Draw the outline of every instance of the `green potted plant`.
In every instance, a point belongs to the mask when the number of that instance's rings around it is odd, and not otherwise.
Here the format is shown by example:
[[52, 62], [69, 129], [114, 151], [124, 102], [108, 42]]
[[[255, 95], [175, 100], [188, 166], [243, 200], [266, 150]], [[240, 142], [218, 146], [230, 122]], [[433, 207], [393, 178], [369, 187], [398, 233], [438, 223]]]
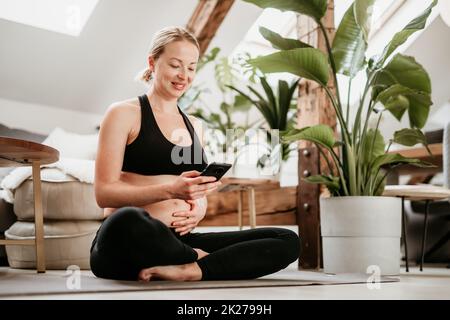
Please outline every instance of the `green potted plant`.
[[[392, 143], [410, 146], [420, 143], [426, 145], [426, 140], [420, 129], [425, 125], [432, 104], [430, 79], [424, 68], [412, 57], [393, 53], [413, 33], [424, 28], [433, 7], [437, 4], [436, 0], [422, 13], [411, 21], [405, 28], [394, 35], [380, 55], [366, 59], [365, 55], [374, 0], [356, 0], [349, 8], [337, 28], [333, 44], [329, 39], [321, 20], [327, 11], [327, 0], [243, 0], [265, 8], [275, 8], [285, 11], [292, 11], [312, 17], [326, 38], [327, 49], [326, 53], [298, 40], [284, 38], [268, 29], [260, 29], [261, 33], [279, 51], [270, 55], [249, 60], [250, 64], [266, 73], [279, 72], [288, 72], [316, 82], [324, 89], [336, 113], [340, 131], [340, 139], [336, 139], [333, 130], [325, 124], [291, 130], [282, 134], [284, 142], [304, 140], [314, 143], [328, 162], [329, 173], [306, 178], [307, 182], [324, 184], [328, 189], [332, 197], [320, 199], [321, 213], [320, 217], [323, 248], [324, 271], [328, 273], [355, 272], [366, 272], [369, 265], [377, 265], [383, 274], [399, 274], [400, 265], [401, 202], [398, 198], [381, 197], [388, 172], [394, 167], [405, 164], [427, 166], [416, 159], [410, 159], [388, 152]], [[337, 74], [346, 75], [350, 83], [359, 71], [365, 71], [367, 79], [359, 104], [355, 107], [356, 115], [354, 121], [350, 121], [349, 112], [350, 106], [345, 110], [339, 92]], [[378, 128], [383, 113], [389, 113], [399, 120], [408, 112], [410, 127], [397, 131], [387, 145]], [[378, 112], [378, 120], [375, 128], [369, 128], [369, 118]], [[331, 74], [337, 90], [333, 93], [328, 86]]]

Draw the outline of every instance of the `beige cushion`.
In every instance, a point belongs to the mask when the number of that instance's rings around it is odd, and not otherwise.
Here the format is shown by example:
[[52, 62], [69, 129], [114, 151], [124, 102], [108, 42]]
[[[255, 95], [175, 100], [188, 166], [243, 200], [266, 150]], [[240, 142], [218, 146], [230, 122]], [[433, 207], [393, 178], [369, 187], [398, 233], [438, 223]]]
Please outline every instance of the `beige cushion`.
[[[58, 182], [54, 182], [42, 181], [41, 185], [42, 193], [42, 201], [44, 216], [45, 219], [67, 220], [103, 220], [103, 210], [97, 204], [95, 199], [94, 186], [91, 184], [84, 183], [78, 181]], [[33, 186], [32, 180], [25, 180], [15, 191], [14, 212], [20, 220], [34, 220], [34, 209]]]
[[[90, 269], [90, 246], [101, 223], [100, 221], [47, 221], [44, 223], [46, 267], [48, 269], [66, 269], [71, 265], [76, 265], [83, 269]], [[35, 246], [26, 246], [6, 245], [6, 250], [9, 263], [12, 268], [35, 268], [36, 264]], [[20, 221], [13, 224], [5, 233], [6, 239], [34, 239], [35, 230], [33, 222], [26, 222]]]

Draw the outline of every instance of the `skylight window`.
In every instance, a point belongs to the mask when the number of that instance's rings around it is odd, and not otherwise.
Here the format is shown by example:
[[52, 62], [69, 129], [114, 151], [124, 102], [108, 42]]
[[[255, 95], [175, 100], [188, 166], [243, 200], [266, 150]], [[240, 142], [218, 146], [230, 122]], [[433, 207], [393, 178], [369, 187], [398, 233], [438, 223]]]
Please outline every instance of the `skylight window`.
[[79, 36], [98, 2], [98, 0], [6, 0], [0, 0], [0, 18], [18, 23], [25, 24], [34, 27], [73, 36]]
[[[264, 10], [257, 20], [252, 26], [246, 35], [244, 41], [253, 42], [262, 42], [266, 43], [266, 41], [261, 35], [259, 31], [259, 27], [262, 26], [268, 29], [284, 36], [290, 31], [293, 21], [295, 27], [296, 18], [295, 13], [291, 12], [284, 12], [270, 8]], [[268, 41], [267, 43], [269, 46], [270, 44]]]

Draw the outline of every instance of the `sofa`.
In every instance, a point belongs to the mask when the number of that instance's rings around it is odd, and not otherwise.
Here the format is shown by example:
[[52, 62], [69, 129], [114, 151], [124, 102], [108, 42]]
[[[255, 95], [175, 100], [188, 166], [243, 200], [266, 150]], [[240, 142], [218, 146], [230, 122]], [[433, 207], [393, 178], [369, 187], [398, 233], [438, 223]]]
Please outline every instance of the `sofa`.
[[[82, 269], [90, 269], [89, 260], [91, 243], [103, 219], [103, 210], [99, 208], [95, 200], [93, 181], [95, 156], [97, 148], [97, 134], [83, 135], [68, 132], [60, 128], [55, 128], [44, 140], [33, 136], [14, 136], [17, 131], [6, 134], [0, 131], [0, 135], [26, 139], [38, 142], [54, 147], [60, 152], [60, 159], [57, 163], [41, 167], [41, 189], [44, 220], [44, 236], [46, 265], [46, 269], [65, 269], [73, 264]], [[34, 225], [33, 187], [31, 179], [24, 170], [31, 170], [31, 167], [9, 169], [0, 184], [3, 189], [0, 194], [0, 226], [3, 230], [6, 239], [33, 239], [35, 234]], [[9, 266], [13, 268], [35, 268], [36, 263], [35, 250], [33, 246], [26, 246], [6, 245], [6, 255]]]

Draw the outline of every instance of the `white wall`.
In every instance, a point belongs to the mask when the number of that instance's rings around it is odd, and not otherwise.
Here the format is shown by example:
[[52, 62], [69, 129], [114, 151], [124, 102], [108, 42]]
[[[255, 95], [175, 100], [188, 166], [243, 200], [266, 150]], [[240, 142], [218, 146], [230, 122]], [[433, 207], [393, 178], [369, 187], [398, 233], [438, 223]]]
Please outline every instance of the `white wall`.
[[71, 132], [86, 134], [96, 132], [96, 128], [100, 123], [103, 117], [102, 115], [90, 113], [69, 110], [41, 105], [26, 103], [18, 101], [4, 99], [0, 98], [0, 123], [13, 128], [24, 129], [41, 134], [49, 134], [55, 127], [59, 127]]

